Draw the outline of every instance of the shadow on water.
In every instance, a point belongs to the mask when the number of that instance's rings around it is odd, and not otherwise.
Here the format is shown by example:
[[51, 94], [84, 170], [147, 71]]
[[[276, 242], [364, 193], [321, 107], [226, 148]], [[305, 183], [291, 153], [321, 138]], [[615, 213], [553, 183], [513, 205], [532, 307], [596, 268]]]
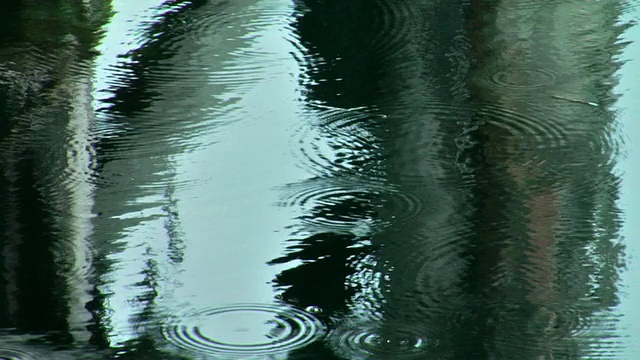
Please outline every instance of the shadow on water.
[[251, 359], [535, 359], [616, 358], [626, 343], [618, 327], [619, 277], [625, 266], [624, 244], [618, 233], [623, 220], [617, 202], [621, 176], [615, 166], [624, 150], [613, 109], [622, 33], [629, 25], [617, 20], [628, 8], [620, 1], [337, 1], [301, 0], [292, 2], [244, 1], [166, 1], [117, 10], [90, 1], [81, 6], [61, 1], [44, 6], [21, 2], [0, 6], [0, 199], [1, 217], [0, 358]]

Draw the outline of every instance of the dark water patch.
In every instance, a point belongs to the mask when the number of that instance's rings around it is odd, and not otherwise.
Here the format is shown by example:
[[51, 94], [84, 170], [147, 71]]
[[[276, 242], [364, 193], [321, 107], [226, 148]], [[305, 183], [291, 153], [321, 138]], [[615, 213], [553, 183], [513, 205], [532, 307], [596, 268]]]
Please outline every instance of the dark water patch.
[[408, 325], [403, 325], [386, 329], [384, 323], [370, 322], [346, 321], [340, 324], [327, 335], [327, 343], [336, 354], [342, 358], [349, 359], [368, 359], [372, 358], [381, 359], [422, 359], [431, 351], [438, 347], [438, 342], [422, 335], [419, 330]]
[[[353, 269], [359, 264], [364, 264], [358, 261], [362, 259], [368, 260], [365, 254], [371, 251], [370, 241], [363, 239], [357, 239], [355, 235], [330, 232], [309, 234], [307, 231], [293, 234], [296, 238], [288, 239], [286, 250], [284, 255], [269, 261], [268, 265], [289, 264], [293, 266], [276, 275], [273, 282], [281, 293], [279, 298], [300, 307], [317, 306], [323, 308], [323, 315], [330, 316], [338, 312], [346, 311], [347, 299], [352, 298], [360, 284], [357, 277], [349, 281], [349, 279], [357, 270]], [[366, 283], [363, 289], [371, 289], [371, 283]]]
[[4, 346], [0, 345], [0, 360], [85, 360], [106, 359], [107, 357], [97, 349], [68, 349], [54, 348], [34, 342], [27, 341], [16, 340], [20, 345]]
[[416, 193], [395, 186], [394, 190], [383, 193], [380, 202], [380, 209], [384, 211], [385, 214], [390, 214], [390, 218], [385, 220], [389, 222], [389, 225], [401, 225], [409, 223], [419, 218], [422, 213], [423, 215], [424, 208], [431, 205], [426, 199], [421, 197]]
[[[31, 92], [40, 90], [46, 81], [50, 81], [51, 75], [48, 70], [52, 67], [55, 62], [52, 58], [51, 53], [47, 56], [42, 49], [35, 46], [25, 45], [23, 46], [16, 46], [5, 50], [6, 60], [0, 63], [0, 85], [12, 86], [17, 93], [26, 96], [27, 89]], [[22, 87], [22, 91], [18, 91], [18, 87]]]
[[[577, 116], [602, 120], [602, 125], [592, 124], [606, 128], [607, 118], [598, 115], [599, 109], [588, 109], [586, 114], [577, 109], [574, 112], [572, 106], [585, 106], [571, 104], [567, 106], [545, 106], [538, 103], [517, 106], [516, 109], [526, 109], [526, 115], [520, 111], [505, 109], [506, 105], [481, 107], [475, 119], [467, 124], [462, 137], [457, 138], [463, 140], [470, 139], [466, 148], [460, 146], [462, 158], [473, 155], [474, 149], [482, 149], [481, 160], [485, 167], [503, 168], [518, 186], [515, 191], [553, 190], [557, 191], [568, 186], [572, 187], [569, 179], [578, 176], [578, 172], [594, 166], [603, 169], [608, 168], [616, 160], [619, 147], [619, 139], [615, 136], [605, 135], [586, 124], [577, 121]], [[606, 171], [596, 171], [594, 175], [606, 174]]]
[[[581, 309], [577, 303], [568, 307], [551, 303], [540, 305], [509, 303], [503, 303], [498, 299], [494, 304], [486, 303], [482, 305], [493, 310], [487, 318], [489, 325], [497, 329], [496, 340], [501, 340], [515, 344], [520, 341], [537, 338], [551, 340], [559, 340], [577, 338], [588, 333], [592, 322], [588, 317], [588, 313]], [[519, 337], [518, 328], [522, 335], [529, 335], [524, 337]], [[526, 347], [527, 343], [520, 345]]]
[[[32, 132], [46, 128], [50, 128], [52, 124], [59, 125], [56, 121], [64, 111], [70, 112], [75, 110], [76, 114], [83, 111], [83, 117], [91, 110], [79, 108], [90, 100], [87, 95], [90, 88], [89, 79], [90, 64], [80, 61], [71, 54], [49, 54], [46, 50], [33, 47], [27, 47], [24, 54], [19, 54], [11, 61], [0, 65], [0, 89], [3, 93], [2, 101], [4, 110], [12, 121], [6, 123], [13, 126], [11, 132], [27, 131]], [[56, 116], [52, 118], [54, 111]], [[7, 128], [5, 135], [9, 133]]]
[[[86, 51], [73, 35], [67, 34], [63, 39], [54, 44], [46, 44], [25, 42], [8, 44], [4, 46], [4, 50], [0, 54], [0, 85], [9, 85], [15, 91], [24, 96], [34, 95], [39, 92], [44, 92], [51, 96], [64, 92], [69, 91], [69, 87], [75, 87], [90, 80], [92, 63], [91, 58], [84, 55], [82, 51]], [[57, 47], [55, 52], [50, 51], [50, 47]]]
[[[323, 46], [326, 39], [315, 38], [321, 33], [334, 34], [337, 40], [332, 48], [327, 47], [328, 52], [339, 51], [335, 54], [335, 58], [352, 58], [375, 57], [376, 61], [383, 61], [393, 57], [398, 57], [400, 52], [411, 38], [413, 26], [420, 20], [420, 14], [418, 8], [414, 2], [401, 0], [391, 1], [374, 0], [376, 1], [358, 1], [346, 3], [328, 3], [308, 1], [306, 11], [301, 18], [299, 25], [302, 37], [316, 40], [305, 45]], [[358, 42], [366, 46], [355, 47], [350, 46], [353, 41]], [[359, 53], [353, 51], [360, 48], [364, 51]], [[334, 20], [327, 22], [328, 18]]]
[[170, 319], [165, 324], [163, 328], [163, 336], [171, 343], [181, 349], [199, 354], [225, 358], [251, 358], [259, 356], [273, 356], [306, 346], [319, 340], [325, 333], [325, 326], [310, 313], [296, 308], [286, 306], [251, 304], [244, 304], [225, 307], [199, 310], [180, 314]]
[[413, 33], [412, 31], [422, 15], [414, 2], [401, 0], [397, 1], [383, 1], [377, 0], [372, 3], [367, 5], [372, 13], [370, 19], [372, 28], [374, 29], [371, 49], [381, 61], [394, 57], [400, 56], [403, 49], [409, 41]]
[[[615, 324], [611, 319], [605, 320], [586, 312], [577, 305], [564, 306], [551, 304], [544, 306], [532, 307], [528, 304], [517, 305], [513, 304], [507, 304], [495, 309], [488, 323], [489, 329], [493, 329], [493, 337], [485, 337], [496, 355], [503, 356], [516, 352], [522, 355], [539, 356], [567, 358], [610, 358], [594, 356], [594, 353], [615, 349], [617, 340], [614, 334]], [[480, 334], [483, 328], [479, 327], [476, 331]], [[486, 335], [488, 327], [483, 327]]]
[[[50, 201], [54, 210], [54, 215], [70, 215], [74, 217], [83, 217], [87, 219], [91, 217], [90, 211], [92, 184], [95, 178], [95, 173], [93, 172], [91, 159], [93, 151], [90, 145], [78, 152], [74, 149], [74, 144], [57, 143], [51, 144], [42, 143], [41, 149], [29, 150], [16, 142], [8, 144], [7, 154], [13, 154], [15, 159], [36, 154], [40, 155], [40, 160], [33, 160], [37, 163], [32, 171], [32, 175], [37, 177], [37, 187], [43, 197]], [[13, 167], [19, 165], [20, 160], [15, 161], [9, 160], [5, 162], [8, 177], [19, 176]], [[26, 140], [38, 141], [38, 137]], [[48, 134], [41, 134], [46, 138]]]
[[567, 308], [563, 308], [553, 311], [543, 308], [539, 310], [534, 318], [532, 323], [542, 328], [547, 337], [560, 339], [580, 337], [588, 334], [591, 329], [592, 322], [584, 311], [577, 305]]
[[94, 256], [94, 249], [87, 243], [90, 233], [75, 233], [71, 232], [65, 235], [69, 238], [81, 238], [77, 243], [70, 243], [62, 244], [53, 252], [59, 267], [58, 271], [60, 276], [64, 276], [64, 280], [67, 285], [73, 289], [85, 289], [87, 286], [87, 279], [94, 274], [95, 270], [93, 266]]
[[[45, 275], [56, 279], [65, 284], [64, 288], [85, 286], [86, 278], [92, 271], [93, 254], [88, 242], [92, 232], [91, 221], [91, 204], [87, 182], [70, 184], [63, 181], [64, 177], [52, 164], [39, 162], [28, 157], [34, 154], [16, 153], [16, 160], [4, 162], [4, 177], [9, 182], [1, 205], [8, 213], [5, 223], [5, 232], [7, 243], [3, 245], [8, 253], [16, 253], [10, 267], [34, 266], [33, 259], [37, 264], [36, 268], [42, 268], [53, 273]], [[33, 285], [38, 283], [21, 284], [27, 290]], [[21, 255], [24, 251], [30, 254], [25, 257]]]

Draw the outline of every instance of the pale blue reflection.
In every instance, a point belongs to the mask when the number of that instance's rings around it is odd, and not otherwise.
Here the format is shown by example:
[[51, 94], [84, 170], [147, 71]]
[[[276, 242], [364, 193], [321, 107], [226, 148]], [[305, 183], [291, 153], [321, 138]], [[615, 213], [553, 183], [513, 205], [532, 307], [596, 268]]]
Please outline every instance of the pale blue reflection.
[[[140, 280], [137, 275], [141, 272], [141, 261], [144, 257], [145, 247], [130, 245], [140, 242], [132, 240], [162, 236], [162, 224], [158, 221], [149, 221], [158, 218], [160, 199], [142, 201], [142, 210], [148, 213], [143, 215], [148, 221], [137, 221], [123, 222], [119, 239], [107, 238], [97, 234], [95, 240], [96, 253], [104, 252], [109, 254], [106, 258], [118, 263], [110, 273], [103, 274], [106, 285], [98, 290], [110, 295], [108, 306], [109, 319], [104, 319], [110, 328], [109, 338], [112, 343], [125, 342], [132, 334], [130, 320], [138, 309], [132, 307], [131, 284]], [[104, 35], [100, 44], [97, 48], [100, 54], [96, 59], [93, 91], [94, 109], [100, 109], [104, 107], [103, 101], [114, 95], [109, 90], [124, 68], [122, 64], [131, 60], [124, 55], [142, 46], [144, 40], [136, 36], [157, 14], [157, 9], [163, 2], [162, 0], [126, 1], [116, 0], [112, 2], [113, 14], [110, 21], [104, 28]], [[121, 130], [102, 116], [98, 115], [97, 138], [116, 137]], [[114, 214], [114, 218], [122, 220], [133, 217], [131, 213]], [[101, 212], [100, 205], [99, 201], [96, 211]], [[150, 206], [155, 203], [155, 209]], [[126, 224], [136, 224], [130, 227]]]
[[[291, 144], [294, 132], [299, 126], [301, 109], [298, 92], [299, 66], [290, 53], [297, 51], [287, 39], [289, 16], [283, 17], [254, 30], [251, 37], [253, 41], [235, 50], [233, 54], [251, 54], [251, 64], [263, 64], [253, 70], [254, 85], [240, 89], [231, 89], [215, 94], [218, 99], [237, 99], [225, 116], [238, 120], [230, 123], [206, 145], [176, 158], [178, 180], [191, 181], [200, 185], [177, 190], [177, 196], [180, 200], [179, 210], [182, 215], [182, 228], [188, 240], [182, 270], [176, 280], [182, 285], [173, 291], [174, 298], [188, 302], [190, 307], [212, 307], [241, 302], [269, 303], [274, 301], [274, 291], [271, 281], [283, 268], [264, 265], [282, 253], [287, 234], [285, 229], [296, 215], [291, 209], [273, 206], [279, 201], [281, 186], [300, 181], [308, 177], [296, 164], [291, 151]], [[256, 13], [266, 12], [292, 14], [291, 4], [279, 0], [254, 3]], [[238, 56], [235, 66], [240, 67], [248, 60]]]
[[624, 316], [621, 321], [621, 328], [627, 337], [623, 341], [625, 345], [622, 359], [633, 359], [640, 358], [640, 342], [638, 337], [640, 333], [640, 311], [638, 307], [640, 299], [640, 221], [638, 205], [640, 201], [640, 124], [638, 114], [640, 114], [640, 82], [640, 28], [638, 22], [640, 15], [640, 6], [635, 6], [619, 20], [623, 23], [630, 23], [635, 24], [624, 32], [622, 41], [630, 41], [619, 58], [625, 62], [618, 73], [619, 81], [616, 91], [620, 96], [616, 106], [619, 114], [619, 120], [625, 140], [625, 150], [626, 156], [618, 161], [618, 171], [623, 174], [622, 179], [619, 204], [624, 213], [625, 220], [620, 232], [626, 246], [627, 262], [627, 268], [621, 277], [622, 300], [619, 309]]
[[[126, 119], [130, 125], [149, 127], [137, 133], [113, 120], [114, 113], [103, 112], [97, 136], [113, 140], [114, 147], [102, 151], [110, 159], [101, 169], [101, 184], [96, 203], [100, 232], [95, 238], [97, 252], [103, 254], [110, 266], [107, 273], [100, 275], [104, 283], [99, 290], [109, 298], [105, 301], [109, 342], [113, 346], [137, 338], [147, 325], [136, 320], [151, 307], [161, 313], [171, 315], [237, 303], [273, 303], [276, 295], [271, 281], [283, 266], [269, 266], [265, 264], [283, 253], [288, 227], [296, 216], [294, 209], [277, 207], [281, 187], [310, 177], [296, 165], [290, 145], [300, 124], [299, 65], [292, 54], [298, 52], [291, 40], [292, 3], [280, 0], [250, 1], [219, 5], [230, 16], [219, 29], [210, 24], [215, 18], [203, 20], [203, 28], [170, 41], [177, 51], [166, 63], [167, 74], [145, 70], [160, 95], [146, 108]], [[133, 60], [131, 54], [145, 47], [144, 31], [159, 20], [161, 1], [133, 3], [116, 1], [113, 6], [115, 14], [105, 33], [97, 63], [94, 96], [96, 109], [108, 108], [110, 99], [127, 83], [122, 80]], [[170, 238], [177, 236], [183, 241], [178, 255], [172, 253]], [[204, 16], [219, 4], [208, 4], [190, 11]], [[149, 270], [152, 266], [152, 306], [147, 302]]]

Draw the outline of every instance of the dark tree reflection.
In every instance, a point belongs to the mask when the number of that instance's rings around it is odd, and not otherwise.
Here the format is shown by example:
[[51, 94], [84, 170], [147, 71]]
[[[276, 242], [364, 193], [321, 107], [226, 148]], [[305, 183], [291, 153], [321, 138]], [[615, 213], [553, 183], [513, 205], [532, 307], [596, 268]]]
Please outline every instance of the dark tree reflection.
[[88, 108], [87, 83], [99, 36], [98, 28], [108, 20], [109, 4], [72, 4], [60, 1], [33, 4], [26, 1], [13, 1], [0, 4], [0, 144], [0, 209], [0, 248], [3, 278], [0, 293], [0, 327], [4, 329], [3, 339], [30, 340], [65, 348], [82, 343], [87, 336], [84, 328], [87, 315], [84, 305], [86, 285], [83, 278], [86, 259], [82, 249], [86, 248], [85, 218], [89, 215], [79, 212], [78, 196], [87, 189], [73, 186], [75, 180], [85, 179], [90, 165], [71, 158], [69, 154], [81, 156], [89, 152], [88, 140], [72, 130], [77, 122], [91, 122], [92, 115]]

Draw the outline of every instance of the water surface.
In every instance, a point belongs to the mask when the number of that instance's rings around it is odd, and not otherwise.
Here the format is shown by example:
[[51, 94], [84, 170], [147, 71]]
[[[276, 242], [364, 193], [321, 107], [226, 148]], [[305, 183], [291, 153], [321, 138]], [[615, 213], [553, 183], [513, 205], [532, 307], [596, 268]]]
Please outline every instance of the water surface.
[[0, 247], [2, 263], [0, 302], [0, 359], [632, 359], [637, 357], [638, 290], [634, 218], [637, 189], [637, 110], [638, 4], [633, 1], [329, 1], [311, 0], [171, 1], [34, 4], [21, 1], [0, 7]]

